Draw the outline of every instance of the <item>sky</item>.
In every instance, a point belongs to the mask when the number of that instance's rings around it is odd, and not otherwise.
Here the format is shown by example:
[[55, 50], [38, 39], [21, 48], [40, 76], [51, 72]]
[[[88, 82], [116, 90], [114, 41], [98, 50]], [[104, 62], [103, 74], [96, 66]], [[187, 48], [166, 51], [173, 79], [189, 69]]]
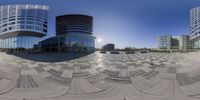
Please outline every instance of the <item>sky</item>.
[[48, 29], [48, 34], [45, 38], [51, 37], [55, 35], [55, 17], [60, 15], [71, 14], [84, 14], [88, 15], [93, 16], [94, 20], [93, 25], [93, 34], [97, 39], [101, 39], [103, 41], [96, 43], [96, 47], [100, 47], [107, 43], [115, 43], [116, 48], [133, 47], [141, 48], [145, 47], [152, 48], [157, 48], [157, 40], [158, 36], [169, 33], [176, 36], [183, 34], [189, 34], [189, 12], [192, 8], [200, 6], [200, 0], [0, 0], [0, 5], [17, 4], [32, 4], [45, 5], [49, 6]]

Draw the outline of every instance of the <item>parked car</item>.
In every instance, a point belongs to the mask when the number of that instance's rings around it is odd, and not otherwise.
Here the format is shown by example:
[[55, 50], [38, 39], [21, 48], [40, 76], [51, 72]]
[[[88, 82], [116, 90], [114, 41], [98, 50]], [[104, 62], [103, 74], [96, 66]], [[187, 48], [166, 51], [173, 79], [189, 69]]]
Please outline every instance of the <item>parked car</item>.
[[134, 54], [136, 52], [132, 51], [125, 51], [125, 54]]
[[120, 54], [119, 51], [111, 51], [110, 54]]
[[106, 51], [100, 51], [100, 53], [102, 53], [106, 54]]
[[140, 51], [140, 53], [149, 53], [145, 50], [146, 51], [142, 50], [144, 51]]

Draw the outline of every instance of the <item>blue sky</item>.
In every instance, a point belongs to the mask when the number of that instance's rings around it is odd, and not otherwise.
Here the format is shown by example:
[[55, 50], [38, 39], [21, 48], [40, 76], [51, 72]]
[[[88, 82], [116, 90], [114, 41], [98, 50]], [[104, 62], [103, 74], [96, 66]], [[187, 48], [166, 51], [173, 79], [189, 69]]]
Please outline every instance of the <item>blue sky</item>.
[[49, 12], [48, 35], [44, 38], [50, 37], [55, 35], [55, 16], [67, 14], [83, 14], [90, 15], [94, 17], [94, 26], [93, 35], [97, 37], [102, 39], [102, 43], [98, 43], [97, 46], [101, 46], [106, 43], [115, 43], [117, 48], [122, 48], [127, 46], [144, 47], [156, 47], [157, 45], [156, 40], [158, 36], [163, 34], [170, 33], [174, 35], [189, 34], [189, 10], [195, 7], [200, 6], [200, 0], [0, 0], [0, 5], [15, 4], [34, 4], [47, 5], [50, 7]]

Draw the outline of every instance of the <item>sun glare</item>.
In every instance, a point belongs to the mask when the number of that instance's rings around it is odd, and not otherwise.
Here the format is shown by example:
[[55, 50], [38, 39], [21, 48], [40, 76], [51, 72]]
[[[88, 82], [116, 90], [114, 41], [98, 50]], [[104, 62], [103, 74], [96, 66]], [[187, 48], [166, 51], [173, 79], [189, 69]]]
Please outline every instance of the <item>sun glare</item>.
[[97, 40], [98, 43], [101, 43], [102, 41], [101, 37], [100, 39], [99, 37]]

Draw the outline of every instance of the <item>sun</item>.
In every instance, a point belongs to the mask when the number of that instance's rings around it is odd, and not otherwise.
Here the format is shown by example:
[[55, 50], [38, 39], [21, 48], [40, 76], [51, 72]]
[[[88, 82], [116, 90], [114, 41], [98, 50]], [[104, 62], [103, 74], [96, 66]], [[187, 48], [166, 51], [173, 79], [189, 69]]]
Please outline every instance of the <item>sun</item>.
[[102, 41], [101, 37], [100, 39], [99, 37], [97, 40], [98, 43], [101, 43]]

